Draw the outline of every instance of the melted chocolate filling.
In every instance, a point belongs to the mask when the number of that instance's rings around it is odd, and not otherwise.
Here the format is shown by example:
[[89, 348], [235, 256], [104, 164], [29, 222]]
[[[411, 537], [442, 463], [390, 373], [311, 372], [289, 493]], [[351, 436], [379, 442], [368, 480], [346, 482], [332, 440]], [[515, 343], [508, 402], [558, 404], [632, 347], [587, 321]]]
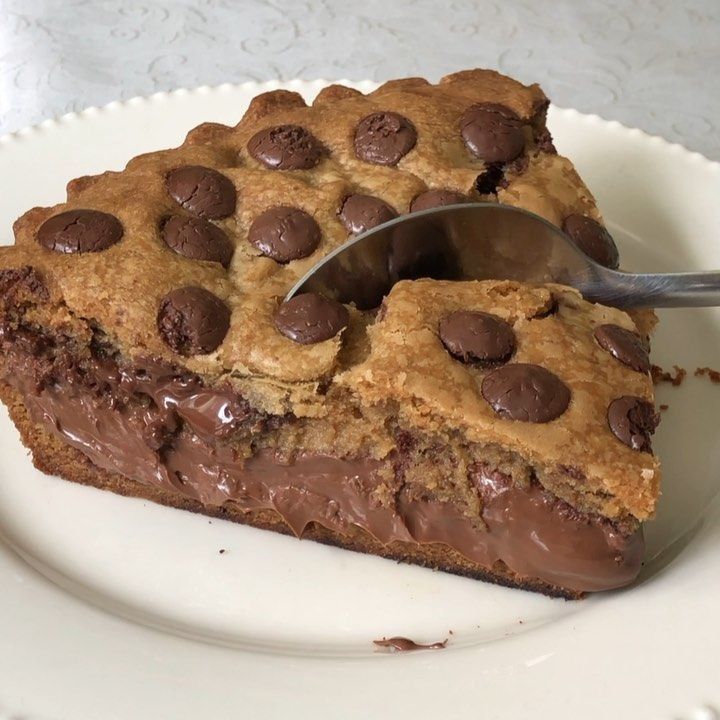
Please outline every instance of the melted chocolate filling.
[[230, 434], [263, 432], [290, 418], [272, 418], [256, 411], [230, 389], [205, 388], [198, 377], [152, 361], [126, 369], [107, 356], [80, 364], [69, 355], [54, 349], [49, 360], [43, 343], [36, 338], [22, 337], [18, 330], [0, 334], [6, 352], [2, 368], [5, 381], [20, 391], [33, 420], [84, 454], [98, 466], [143, 483], [178, 492], [212, 507], [230, 503], [244, 511], [275, 509], [299, 537], [313, 521], [343, 535], [356, 525], [384, 544], [396, 541], [425, 544], [444, 543], [481, 567], [491, 569], [499, 560], [521, 577], [535, 578], [576, 591], [597, 591], [623, 586], [634, 580], [639, 570], [644, 548], [641, 530], [625, 535], [607, 519], [574, 510], [535, 483], [523, 490], [508, 477], [478, 462], [470, 473], [482, 497], [485, 528], [452, 503], [414, 497], [404, 487], [390, 505], [375, 500], [372, 491], [379, 485], [378, 471], [396, 460], [403, 447], [383, 461], [298, 453], [292, 460], [283, 460], [271, 449], [258, 450], [249, 458], [240, 456], [227, 439]]

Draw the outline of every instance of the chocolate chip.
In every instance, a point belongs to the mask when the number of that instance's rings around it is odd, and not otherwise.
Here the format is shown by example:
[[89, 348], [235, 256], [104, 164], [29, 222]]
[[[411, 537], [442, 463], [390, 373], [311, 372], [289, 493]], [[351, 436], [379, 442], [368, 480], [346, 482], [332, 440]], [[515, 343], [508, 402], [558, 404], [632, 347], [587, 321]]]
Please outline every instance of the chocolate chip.
[[201, 217], [209, 219], [222, 219], [232, 214], [236, 206], [237, 197], [234, 185], [226, 176], [213, 169], [201, 166], [184, 166], [172, 170], [166, 175], [165, 182], [168, 193], [179, 204], [192, 213]]
[[651, 445], [650, 438], [659, 423], [659, 417], [651, 403], [642, 398], [634, 396], [623, 396], [612, 401], [608, 409], [607, 418], [609, 426], [614, 435], [622, 442], [633, 449], [643, 451], [651, 452]]
[[349, 323], [349, 317], [347, 309], [338, 302], [328, 299], [316, 293], [307, 293], [294, 297], [280, 306], [275, 316], [275, 325], [282, 334], [299, 344], [314, 344], [332, 338]]
[[440, 189], [425, 191], [419, 195], [411, 202], [410, 211], [415, 212], [443, 206], [466, 203], [470, 201], [467, 196], [455, 191]]
[[396, 211], [381, 199], [376, 197], [362, 194], [353, 194], [346, 198], [339, 214], [340, 219], [348, 231], [353, 234], [360, 234], [374, 227], [397, 217]]
[[616, 244], [608, 231], [594, 219], [580, 214], [572, 214], [564, 219], [562, 229], [575, 243], [581, 250], [599, 264], [615, 270], [619, 264], [619, 255]]
[[408, 119], [396, 113], [387, 111], [374, 113], [363, 118], [359, 123], [356, 130], [354, 143], [356, 156], [361, 159], [373, 164], [393, 166], [416, 145], [417, 137], [416, 129]]
[[278, 206], [265, 211], [255, 219], [250, 228], [248, 236], [249, 242], [259, 249], [262, 253], [280, 263], [285, 263], [311, 255], [319, 245], [321, 237], [321, 232], [317, 223], [311, 215], [297, 208], [286, 206]]
[[233, 253], [233, 245], [224, 231], [215, 225], [199, 217], [190, 217], [175, 215], [165, 219], [161, 226], [161, 237], [169, 248], [179, 254], [190, 259], [217, 262], [225, 267], [229, 266]]
[[537, 365], [517, 363], [504, 366], [494, 371], [483, 379], [481, 390], [483, 397], [502, 418], [537, 423], [549, 422], [563, 414], [569, 405], [571, 395], [568, 387], [553, 373]]
[[249, 141], [247, 146], [249, 154], [270, 169], [281, 170], [300, 170], [313, 168], [319, 161], [323, 153], [323, 148], [319, 141], [308, 131], [302, 127], [295, 125], [281, 125], [258, 131]]
[[484, 103], [471, 106], [466, 110], [460, 121], [461, 134], [467, 147], [475, 156], [488, 163], [503, 163], [511, 161], [518, 157], [524, 150], [525, 140], [522, 123], [518, 116], [509, 108], [495, 103]]
[[650, 364], [647, 346], [638, 334], [614, 324], [605, 324], [597, 327], [594, 331], [594, 336], [599, 345], [624, 364], [641, 373], [647, 373], [650, 369]]
[[37, 240], [39, 244], [49, 250], [61, 253], [75, 253], [98, 252], [104, 250], [117, 243], [123, 237], [123, 227], [119, 220], [112, 215], [95, 210], [78, 209], [63, 212], [51, 217], [42, 224], [37, 233]]
[[473, 362], [489, 363], [506, 361], [513, 353], [516, 345], [515, 334], [509, 323], [502, 319], [489, 313], [472, 311], [455, 311], [442, 318], [439, 325], [440, 339], [449, 353], [454, 357], [466, 363]]
[[230, 310], [220, 298], [203, 288], [195, 286], [187, 286], [170, 291], [161, 302], [157, 317], [157, 327], [164, 341], [177, 353], [186, 356], [209, 353], [215, 350], [222, 342], [229, 328]]

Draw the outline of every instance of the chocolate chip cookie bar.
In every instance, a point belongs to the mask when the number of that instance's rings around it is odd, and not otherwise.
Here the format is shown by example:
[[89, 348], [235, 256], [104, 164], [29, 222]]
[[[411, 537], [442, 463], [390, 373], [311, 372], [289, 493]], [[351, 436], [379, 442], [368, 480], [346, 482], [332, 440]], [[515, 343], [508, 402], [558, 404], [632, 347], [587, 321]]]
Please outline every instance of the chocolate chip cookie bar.
[[0, 250], [0, 394], [38, 468], [76, 482], [368, 553], [563, 597], [627, 585], [639, 572], [643, 551], [641, 522], [653, 515], [661, 473], [649, 441], [656, 425], [645, 325], [616, 309], [590, 304], [571, 288], [504, 281], [462, 282], [410, 279], [396, 285], [378, 308], [358, 309], [310, 292], [283, 303], [287, 291], [316, 261], [354, 235], [397, 216], [435, 206], [481, 200], [526, 207], [559, 226], [596, 261], [616, 268], [619, 255], [591, 196], [569, 161], [556, 153], [544, 121], [548, 102], [542, 91], [486, 70], [472, 70], [448, 76], [435, 85], [416, 78], [388, 82], [369, 96], [336, 84], [321, 91], [310, 107], [295, 93], [279, 90], [256, 97], [237, 127], [207, 123], [191, 131], [182, 146], [134, 158], [124, 170], [70, 181], [66, 203], [28, 211], [15, 224], [15, 245]]

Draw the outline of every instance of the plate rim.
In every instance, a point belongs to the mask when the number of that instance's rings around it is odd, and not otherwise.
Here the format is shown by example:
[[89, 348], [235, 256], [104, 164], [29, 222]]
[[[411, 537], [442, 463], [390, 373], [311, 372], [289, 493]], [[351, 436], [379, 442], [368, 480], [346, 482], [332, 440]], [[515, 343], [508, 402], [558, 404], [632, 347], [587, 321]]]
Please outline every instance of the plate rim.
[[[303, 79], [294, 78], [290, 80], [273, 79], [262, 81], [246, 81], [238, 83], [227, 82], [215, 85], [206, 84], [195, 86], [186, 86], [155, 92], [148, 95], [136, 95], [123, 100], [114, 100], [101, 105], [90, 105], [76, 111], [72, 111], [47, 118], [39, 122], [25, 125], [15, 130], [0, 134], [0, 146], [23, 139], [32, 134], [99, 115], [146, 103], [160, 102], [169, 98], [211, 94], [233, 91], [248, 91], [255, 90], [255, 94], [280, 89], [299, 89], [316, 86], [320, 88], [333, 84], [367, 88], [369, 93], [384, 83], [368, 79], [354, 80], [348, 78], [332, 79], [325, 78]], [[716, 172], [720, 172], [720, 161], [711, 159], [699, 151], [692, 150], [678, 142], [671, 141], [661, 135], [650, 133], [640, 128], [629, 126], [614, 119], [609, 119], [597, 113], [583, 112], [571, 107], [561, 106], [551, 102], [547, 109], [569, 115], [573, 115], [585, 122], [599, 122], [626, 133], [642, 137], [651, 142], [662, 145], [673, 152], [680, 152], [712, 166]]]

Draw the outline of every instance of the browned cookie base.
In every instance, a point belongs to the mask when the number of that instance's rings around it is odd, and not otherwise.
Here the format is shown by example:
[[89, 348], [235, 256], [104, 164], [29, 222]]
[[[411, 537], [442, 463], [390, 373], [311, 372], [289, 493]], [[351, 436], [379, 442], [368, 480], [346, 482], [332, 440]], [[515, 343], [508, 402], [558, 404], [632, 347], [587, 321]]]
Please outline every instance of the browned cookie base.
[[[176, 493], [145, 485], [95, 466], [82, 452], [60, 441], [30, 419], [19, 392], [8, 385], [0, 381], [0, 400], [5, 403], [26, 447], [31, 450], [34, 465], [42, 472], [59, 476], [67, 480], [111, 491], [123, 496], [138, 497], [172, 507], [199, 513], [289, 535], [294, 533], [275, 510], [261, 510], [244, 512], [233, 506], [211, 507]], [[584, 594], [544, 582], [538, 579], [521, 577], [512, 572], [500, 561], [491, 570], [472, 562], [448, 546], [438, 543], [420, 545], [397, 541], [384, 545], [357, 526], [352, 526], [346, 536], [335, 533], [313, 522], [305, 530], [302, 538], [331, 545], [490, 582], [509, 587], [539, 592], [548, 596], [569, 599], [581, 599]]]

